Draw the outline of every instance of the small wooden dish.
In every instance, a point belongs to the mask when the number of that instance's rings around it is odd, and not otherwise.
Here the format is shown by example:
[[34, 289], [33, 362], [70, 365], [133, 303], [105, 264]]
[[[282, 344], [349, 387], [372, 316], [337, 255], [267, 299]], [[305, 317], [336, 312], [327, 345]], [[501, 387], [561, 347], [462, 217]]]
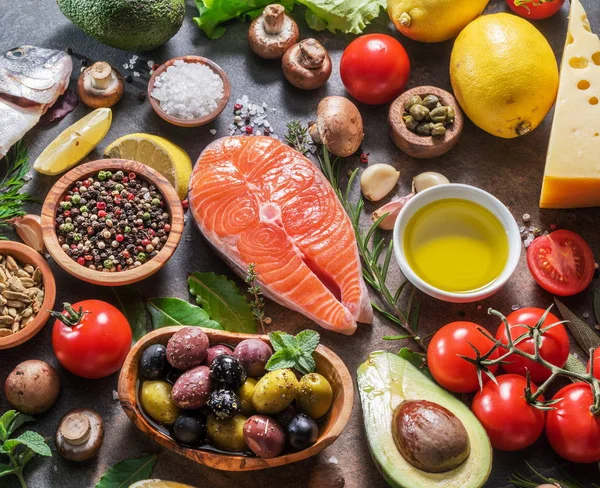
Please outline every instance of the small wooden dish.
[[[327, 378], [333, 388], [333, 404], [324, 421], [320, 423], [320, 430], [317, 442], [312, 446], [302, 451], [286, 454], [270, 459], [263, 459], [259, 457], [223, 454], [182, 446], [172, 439], [152, 426], [140, 411], [137, 400], [138, 376], [138, 366], [141, 353], [149, 346], [157, 343], [166, 345], [171, 336], [183, 327], [173, 326], [153, 331], [138, 341], [127, 356], [119, 377], [118, 392], [122, 408], [139, 430], [145, 433], [162, 446], [198, 463], [216, 469], [228, 471], [253, 471], [290, 464], [316, 455], [330, 445], [339, 437], [351, 415], [354, 393], [352, 377], [341, 359], [326, 347], [319, 345], [314, 354], [317, 365], [317, 372]], [[270, 344], [268, 336], [232, 333], [216, 330], [203, 328], [209, 338], [211, 345], [222, 343], [236, 345], [243, 340], [251, 338], [258, 339]]]
[[[393, 141], [403, 152], [415, 158], [426, 159], [438, 157], [444, 154], [454, 147], [461, 136], [464, 125], [464, 118], [461, 110], [454, 96], [445, 90], [432, 86], [420, 86], [405, 92], [394, 101], [390, 107], [388, 119]], [[447, 131], [444, 136], [422, 136], [413, 132], [407, 128], [402, 118], [405, 102], [415, 95], [424, 96], [429, 94], [437, 96], [443, 105], [454, 107], [455, 115], [455, 121], [446, 127]]]
[[54, 307], [56, 296], [56, 286], [53, 274], [46, 260], [36, 251], [30, 247], [21, 243], [10, 241], [0, 241], [0, 254], [5, 255], [10, 255], [14, 258], [22, 265], [30, 264], [35, 267], [41, 269], [44, 288], [44, 299], [39, 312], [34, 319], [21, 330], [11, 335], [0, 338], [0, 350], [15, 347], [27, 341], [37, 334], [47, 322], [50, 316], [50, 311]]
[[[180, 242], [184, 226], [184, 212], [178, 196], [171, 184], [159, 173], [145, 164], [134, 161], [119, 159], [106, 159], [89, 162], [76, 167], [61, 177], [50, 190], [44, 202], [41, 215], [41, 221], [44, 243], [49, 253], [59, 266], [71, 275], [89, 283], [104, 286], [119, 286], [131, 284], [147, 278], [161, 269], [172, 255]], [[164, 198], [171, 217], [171, 229], [166, 243], [157, 255], [137, 268], [119, 272], [106, 272], [88, 269], [74, 261], [63, 251], [57, 237], [55, 226], [55, 219], [58, 206], [66, 194], [76, 181], [84, 179], [102, 170], [110, 170], [114, 172], [122, 169], [125, 173], [134, 172], [145, 180], [155, 185]]]
[[[189, 55], [174, 58], [169, 60], [163, 64], [154, 72], [149, 81], [147, 90], [148, 94], [148, 99], [154, 111], [164, 120], [174, 125], [181, 127], [198, 127], [209, 123], [219, 116], [226, 106], [229, 100], [231, 93], [231, 86], [228, 78], [224, 70], [218, 65], [211, 60], [200, 56], [195, 56]], [[212, 71], [219, 75], [223, 82], [223, 96], [216, 108], [213, 112], [205, 116], [194, 119], [180, 119], [172, 116], [163, 111], [158, 101], [152, 95], [156, 77], [163, 73], [166, 69], [174, 64], [176, 60], [181, 60], [187, 63], [200, 63], [205, 65], [212, 69]]]

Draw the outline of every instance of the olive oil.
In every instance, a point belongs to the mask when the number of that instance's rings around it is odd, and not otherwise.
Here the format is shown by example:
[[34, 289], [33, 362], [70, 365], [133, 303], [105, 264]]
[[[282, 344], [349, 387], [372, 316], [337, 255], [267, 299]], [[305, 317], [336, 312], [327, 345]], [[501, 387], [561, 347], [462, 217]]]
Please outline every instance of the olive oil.
[[496, 280], [504, 268], [508, 258], [508, 240], [506, 231], [496, 216], [481, 205], [467, 200], [457, 199], [443, 199], [431, 203], [418, 210], [408, 222], [403, 238], [404, 252], [409, 265], [420, 278], [430, 285], [446, 292], [461, 293], [473, 292], [486, 286]]

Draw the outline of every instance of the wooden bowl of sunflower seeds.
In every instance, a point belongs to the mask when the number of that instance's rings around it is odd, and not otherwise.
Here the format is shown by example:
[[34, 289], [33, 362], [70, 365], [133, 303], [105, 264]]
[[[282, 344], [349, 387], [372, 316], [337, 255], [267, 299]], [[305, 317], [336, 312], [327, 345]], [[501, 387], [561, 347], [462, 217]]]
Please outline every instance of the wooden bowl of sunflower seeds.
[[54, 277], [50, 268], [43, 256], [25, 244], [9, 241], [0, 241], [0, 350], [14, 347], [23, 343], [30, 339], [41, 330], [48, 320], [56, 299], [56, 287]]

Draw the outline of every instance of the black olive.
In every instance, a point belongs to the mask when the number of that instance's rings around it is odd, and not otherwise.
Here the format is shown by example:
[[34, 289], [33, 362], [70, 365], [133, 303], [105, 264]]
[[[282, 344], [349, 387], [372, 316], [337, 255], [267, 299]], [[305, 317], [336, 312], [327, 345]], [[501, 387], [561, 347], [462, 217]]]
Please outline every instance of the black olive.
[[306, 415], [301, 413], [294, 416], [287, 426], [286, 430], [289, 443], [293, 448], [299, 451], [308, 448], [316, 442], [318, 437], [318, 427], [315, 421]]
[[233, 417], [240, 412], [241, 404], [238, 396], [232, 391], [224, 389], [220, 389], [212, 392], [209, 398], [207, 405], [215, 415], [217, 417], [221, 419], [228, 419]]
[[198, 415], [194, 415], [187, 413], [182, 413], [176, 420], [173, 426], [173, 436], [178, 442], [192, 446], [196, 446], [204, 444], [207, 440], [206, 417]]
[[161, 344], [154, 344], [145, 349], [142, 353], [140, 359], [140, 374], [143, 379], [150, 380], [156, 380], [165, 378], [169, 372], [170, 366], [166, 357], [166, 347]]
[[224, 354], [216, 357], [212, 362], [210, 366], [210, 373], [214, 381], [233, 390], [239, 389], [247, 379], [247, 374], [238, 358], [231, 355]]

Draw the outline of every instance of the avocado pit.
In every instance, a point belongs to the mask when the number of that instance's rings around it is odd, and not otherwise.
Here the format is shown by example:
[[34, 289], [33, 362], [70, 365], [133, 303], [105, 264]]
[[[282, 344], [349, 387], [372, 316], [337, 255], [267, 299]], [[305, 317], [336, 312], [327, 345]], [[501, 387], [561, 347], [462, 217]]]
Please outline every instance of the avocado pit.
[[423, 400], [408, 400], [399, 404], [395, 409], [392, 420], [392, 431], [395, 444], [400, 453], [411, 465], [426, 472], [437, 473], [453, 470], [462, 464], [468, 457], [470, 453], [470, 443], [468, 434], [462, 422], [451, 412], [439, 404]]

